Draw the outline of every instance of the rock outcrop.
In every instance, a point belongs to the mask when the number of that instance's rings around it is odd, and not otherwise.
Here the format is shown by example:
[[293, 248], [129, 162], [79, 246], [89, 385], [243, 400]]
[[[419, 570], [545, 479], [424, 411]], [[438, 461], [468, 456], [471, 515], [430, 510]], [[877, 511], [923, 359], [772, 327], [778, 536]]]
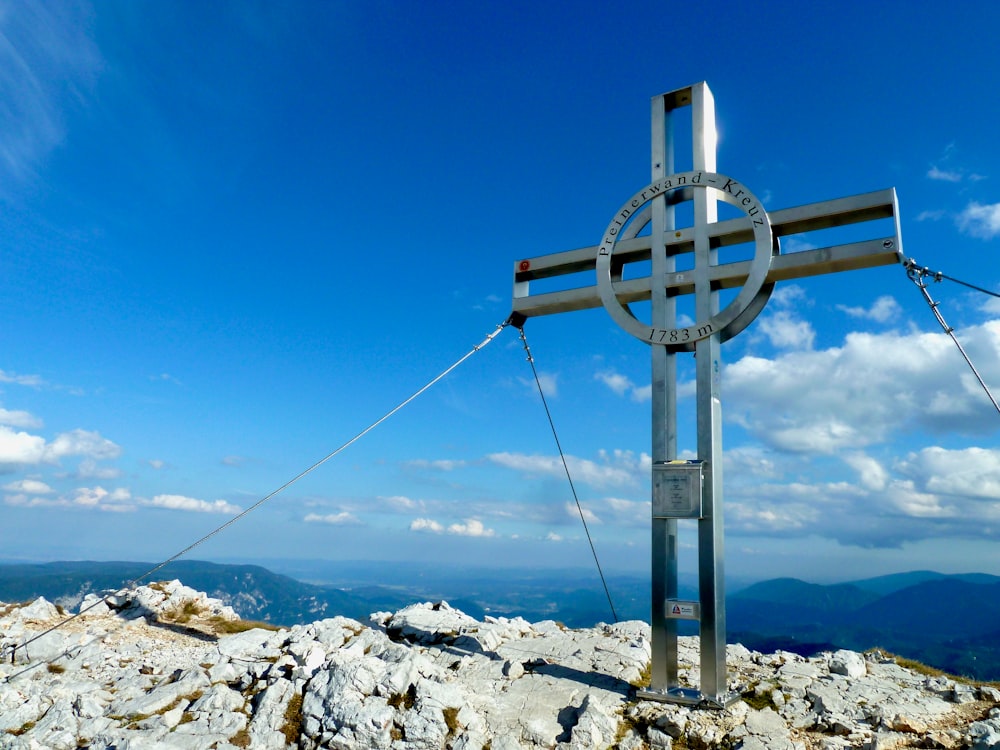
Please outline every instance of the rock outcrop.
[[[834, 652], [808, 659], [790, 653], [760, 654], [737, 645], [728, 647], [729, 676], [743, 697], [722, 711], [637, 700], [634, 687], [643, 683], [650, 656], [648, 625], [636, 621], [572, 631], [551, 620], [532, 624], [518, 617], [476, 620], [442, 602], [413, 605], [395, 613], [376, 613], [365, 623], [339, 617], [281, 630], [253, 627], [217, 601], [173, 581], [140, 588], [127, 597], [84, 600], [82, 613], [57, 629], [36, 637], [67, 617], [43, 598], [26, 605], [0, 605], [0, 748], [159, 750], [274, 748], [513, 750], [517, 748], [727, 748], [801, 750], [816, 748], [1000, 748], [1000, 689], [916, 673], [877, 653]], [[697, 639], [681, 638], [681, 679], [697, 679]]]

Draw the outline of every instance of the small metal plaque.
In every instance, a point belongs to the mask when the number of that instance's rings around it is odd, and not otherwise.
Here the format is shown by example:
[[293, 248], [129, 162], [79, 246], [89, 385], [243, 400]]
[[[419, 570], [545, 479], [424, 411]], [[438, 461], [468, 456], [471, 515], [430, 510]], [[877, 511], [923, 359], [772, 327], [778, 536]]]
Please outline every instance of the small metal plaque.
[[687, 601], [675, 599], [666, 599], [665, 617], [672, 619], [700, 620], [700, 604], [696, 601]]
[[653, 464], [652, 481], [652, 518], [702, 518], [702, 489], [703, 461], [672, 461]]

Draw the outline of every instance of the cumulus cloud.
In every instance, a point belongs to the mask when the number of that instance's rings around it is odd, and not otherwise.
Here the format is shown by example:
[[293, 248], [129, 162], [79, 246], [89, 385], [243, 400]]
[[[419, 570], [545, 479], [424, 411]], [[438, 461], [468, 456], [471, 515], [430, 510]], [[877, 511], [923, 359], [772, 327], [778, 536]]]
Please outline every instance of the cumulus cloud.
[[[581, 482], [597, 488], [608, 487], [634, 486], [639, 482], [643, 470], [649, 467], [651, 460], [647, 454], [636, 455], [630, 451], [615, 450], [611, 453], [604, 451], [599, 452], [599, 462], [567, 455], [566, 462], [574, 482]], [[532, 455], [507, 452], [489, 454], [488, 460], [495, 464], [533, 476], [545, 476], [565, 478], [565, 468], [558, 456]]]
[[185, 496], [170, 494], [155, 495], [152, 499], [141, 501], [144, 506], [168, 509], [195, 512], [234, 514], [241, 512], [241, 508], [224, 500], [206, 501]]
[[441, 524], [431, 519], [423, 518], [417, 518], [410, 523], [409, 528], [412, 531], [418, 531], [429, 532], [439, 534], [444, 531], [444, 526]]
[[651, 517], [651, 503], [648, 499], [640, 501], [614, 497], [608, 497], [601, 500], [603, 508], [602, 512], [613, 524], [635, 527], [645, 527], [649, 524]]
[[452, 523], [446, 527], [441, 523], [428, 518], [417, 518], [412, 521], [409, 526], [410, 531], [425, 532], [437, 534], [447, 533], [452, 535], [489, 538], [495, 536], [495, 531], [484, 526], [482, 522], [477, 519], [466, 519], [462, 522]]
[[988, 240], [1000, 235], [1000, 203], [988, 204], [983, 204], [973, 201], [956, 217], [956, 223], [960, 232], [981, 239]]
[[806, 291], [802, 286], [795, 284], [783, 284], [775, 288], [769, 300], [769, 306], [776, 306], [786, 307], [799, 305], [803, 305], [811, 306], [812, 301]]
[[61, 457], [72, 456], [86, 456], [96, 459], [110, 459], [117, 458], [121, 453], [121, 448], [111, 441], [103, 437], [96, 432], [77, 429], [58, 435], [46, 448], [46, 455], [49, 460], [58, 461]]
[[73, 505], [88, 507], [113, 512], [124, 512], [134, 510], [134, 506], [131, 502], [131, 494], [127, 489], [119, 488], [109, 492], [101, 487], [89, 488], [81, 487], [74, 491], [71, 501]]
[[27, 507], [43, 507], [79, 508], [109, 512], [130, 512], [136, 510], [130, 491], [122, 487], [109, 491], [101, 487], [82, 487], [76, 488], [67, 494], [63, 494], [53, 497], [54, 492], [43, 483], [24, 480], [6, 485], [5, 489], [13, 490], [14, 494], [5, 495], [4, 500], [8, 505]]
[[732, 472], [744, 477], [758, 479], [774, 479], [782, 476], [783, 472], [776, 459], [774, 452], [760, 446], [749, 445], [725, 449], [723, 454], [724, 468], [727, 473]]
[[559, 542], [563, 540], [563, 536], [551, 531], [546, 534], [545, 541]]
[[952, 451], [941, 447], [928, 447], [909, 455], [899, 465], [899, 472], [916, 481], [928, 491], [941, 495], [990, 500], [1000, 502], [1000, 450], [971, 447]]
[[585, 521], [589, 524], [600, 524], [604, 522], [591, 510], [587, 508], [578, 508], [575, 503], [566, 502], [564, 506], [564, 510], [566, 515], [574, 519], [579, 519], [581, 512]]
[[871, 320], [876, 322], [885, 323], [901, 315], [902, 309], [892, 296], [882, 295], [874, 302], [870, 308], [858, 307], [853, 307], [837, 304], [836, 308], [854, 318]]
[[8, 426], [0, 425], [0, 471], [10, 471], [19, 466], [27, 466], [45, 463], [56, 464], [60, 459], [71, 456], [83, 456], [89, 459], [109, 459], [116, 458], [122, 453], [119, 446], [95, 432], [78, 429], [58, 435], [52, 442], [47, 443], [44, 438], [21, 431], [16, 432]]
[[40, 463], [44, 460], [46, 444], [44, 438], [21, 431], [16, 432], [9, 427], [0, 424], [0, 470], [12, 471], [14, 467], [22, 465], [32, 465]]
[[[834, 481], [753, 482], [736, 479], [727, 490], [726, 513], [727, 534], [809, 538], [814, 536], [834, 539], [844, 545], [867, 547], [894, 547], [926, 539], [992, 539], [1000, 536], [1000, 450], [976, 447], [955, 450], [932, 446], [908, 454], [904, 459], [885, 462], [858, 450], [841, 457], [845, 471], [833, 472], [841, 477]], [[814, 464], [811, 476], [819, 471]]]
[[340, 513], [323, 515], [311, 513], [305, 516], [304, 521], [308, 523], [320, 523], [332, 525], [356, 525], [361, 523], [359, 519], [351, 513], [345, 511]]
[[389, 509], [399, 511], [415, 511], [424, 509], [425, 504], [423, 501], [415, 500], [406, 496], [398, 495], [392, 496], [381, 496], [377, 498], [378, 502], [388, 507]]
[[[772, 450], [820, 454], [855, 449], [887, 441], [899, 430], [917, 427], [935, 434], [956, 431], [975, 433], [995, 429], [995, 414], [984, 409], [985, 397], [977, 383], [964, 373], [961, 359], [947, 334], [913, 332], [909, 335], [854, 333], [848, 335], [842, 346], [819, 351], [784, 353], [772, 359], [746, 356], [725, 369], [726, 417], [741, 426]], [[1000, 321], [992, 321], [958, 332], [971, 356], [979, 360], [985, 378], [1000, 381]]]
[[42, 421], [32, 415], [28, 412], [18, 410], [14, 411], [0, 408], [0, 425], [6, 425], [12, 427], [26, 429], [36, 429], [42, 427]]
[[51, 494], [55, 491], [46, 483], [35, 479], [23, 479], [6, 484], [2, 487], [5, 491], [22, 493], [34, 495], [40, 495]]
[[883, 491], [889, 483], [889, 474], [877, 460], [861, 452], [847, 453], [843, 458], [846, 464], [856, 471], [862, 487], [872, 491]]
[[631, 400], [635, 402], [641, 402], [648, 401], [651, 397], [651, 385], [640, 386], [636, 385], [631, 379], [624, 375], [613, 371], [604, 371], [595, 374], [595, 379], [603, 383], [616, 394], [620, 396], [624, 396], [628, 395]]
[[482, 522], [476, 519], [467, 519], [462, 523], [454, 523], [448, 526], [447, 531], [450, 534], [471, 537], [491, 537], [495, 536], [495, 530], [484, 527]]
[[762, 316], [758, 320], [756, 330], [767, 338], [772, 346], [781, 349], [811, 349], [815, 338], [815, 331], [810, 323], [800, 318], [791, 311], [785, 310], [776, 310], [775, 312]]

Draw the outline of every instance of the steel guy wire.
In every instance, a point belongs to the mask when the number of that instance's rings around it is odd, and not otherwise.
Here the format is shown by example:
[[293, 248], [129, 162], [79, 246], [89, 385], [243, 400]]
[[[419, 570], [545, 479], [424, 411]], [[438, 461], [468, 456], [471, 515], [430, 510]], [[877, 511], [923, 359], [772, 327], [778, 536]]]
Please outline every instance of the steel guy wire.
[[908, 277], [920, 290], [935, 317], [945, 332], [953, 341], [997, 412], [1000, 413], [1000, 406], [987, 385], [956, 336], [953, 328], [949, 326], [938, 308], [939, 303], [933, 300], [928, 292], [924, 279], [928, 276], [933, 276], [936, 283], [945, 278], [993, 296], [1000, 297], [1000, 295], [977, 286], [951, 278], [939, 272], [932, 272], [928, 268], [918, 266], [913, 259], [907, 259], [904, 263]]
[[[585, 514], [577, 494], [567, 462], [543, 390], [526, 337], [523, 326], [523, 319], [519, 319], [513, 323], [518, 327], [523, 344], [546, 415], [558, 450], [563, 467], [585, 531], [612, 614], [615, 623], [619, 622], [613, 603], [585, 517]], [[508, 320], [514, 320], [513, 316]]]
[[[234, 524], [286, 489], [318, 468], [350, 446], [417, 398], [497, 337], [502, 330], [511, 324], [509, 318], [502, 323], [482, 341], [423, 386], [346, 442], [238, 514], [199, 539], [137, 577], [128, 581], [112, 594], [107, 595], [20, 644], [8, 646], [12, 664], [18, 648], [24, 648], [48, 634], [64, 626], [98, 605], [134, 588], [141, 582]], [[26, 669], [4, 678], [5, 683], [38, 665]]]

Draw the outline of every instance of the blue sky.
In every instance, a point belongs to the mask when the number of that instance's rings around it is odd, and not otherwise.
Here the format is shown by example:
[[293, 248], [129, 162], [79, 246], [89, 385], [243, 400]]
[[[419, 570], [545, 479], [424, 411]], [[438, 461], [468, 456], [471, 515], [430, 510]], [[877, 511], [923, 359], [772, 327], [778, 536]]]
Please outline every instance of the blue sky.
[[[13, 559], [163, 559], [210, 531], [340, 445], [470, 350], [508, 316], [515, 260], [597, 243], [616, 208], [649, 180], [649, 99], [704, 79], [715, 93], [720, 137], [718, 169], [750, 186], [770, 210], [896, 186], [906, 254], [953, 277], [1000, 290], [1000, 159], [995, 145], [998, 5], [992, 2], [938, 3], [640, 3], [617, 9], [589, 3], [0, 2], [0, 547]], [[783, 283], [757, 322], [722, 348], [727, 571], [746, 578], [788, 574], [823, 580], [924, 568], [1000, 573], [1000, 420], [901, 267], [888, 267]], [[376, 559], [572, 567], [591, 560], [517, 333], [508, 329], [433, 389], [312, 474], [198, 549], [196, 557]], [[530, 319], [526, 331], [601, 559], [609, 569], [648, 569], [650, 412], [649, 351], [598, 310]], [[1000, 303], [946, 281], [931, 290], [988, 383], [1000, 388]], [[692, 360], [682, 354], [681, 449], [694, 449]], [[694, 569], [693, 536], [687, 528], [681, 566]]]

